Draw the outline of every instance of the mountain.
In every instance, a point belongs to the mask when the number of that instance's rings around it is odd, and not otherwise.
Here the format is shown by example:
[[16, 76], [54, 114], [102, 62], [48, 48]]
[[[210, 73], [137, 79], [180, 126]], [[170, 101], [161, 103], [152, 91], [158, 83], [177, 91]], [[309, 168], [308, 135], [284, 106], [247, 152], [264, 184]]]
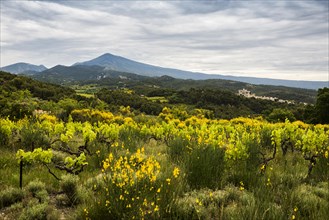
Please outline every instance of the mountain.
[[2, 69], [0, 70], [16, 74], [21, 74], [32, 75], [37, 72], [41, 72], [47, 69], [44, 65], [35, 65], [27, 63], [19, 62], [21, 63], [17, 63], [0, 68]]
[[98, 83], [106, 78], [111, 79], [136, 79], [141, 80], [147, 77], [131, 73], [122, 72], [111, 70], [101, 66], [86, 66], [80, 65], [68, 66], [58, 65], [42, 72], [36, 74], [31, 77], [33, 78], [42, 81], [55, 83], [60, 84], [66, 84], [89, 81], [94, 81]]
[[106, 70], [113, 70], [122, 72], [126, 72], [133, 73], [141, 75], [154, 77], [155, 76], [161, 76], [166, 75], [171, 76], [176, 78], [187, 79], [205, 79], [206, 74], [202, 74], [200, 75], [196, 73], [180, 70], [155, 66], [138, 62], [119, 56], [114, 55], [109, 53], [107, 53], [89, 61], [74, 64], [73, 66], [79, 65], [86, 66], [101, 66], [106, 68]]
[[94, 59], [87, 61], [74, 64], [73, 66], [100, 66], [105, 67], [105, 70], [112, 70], [122, 72], [128, 72], [142, 75], [147, 76], [161, 76], [165, 75], [181, 79], [192, 79], [197, 80], [204, 79], [220, 79], [237, 81], [254, 84], [272, 85], [292, 87], [301, 88], [312, 89], [316, 89], [325, 87], [329, 87], [329, 82], [321, 81], [307, 81], [291, 80], [271, 79], [267, 78], [245, 77], [222, 75], [209, 74], [193, 72], [155, 66], [138, 62], [122, 57], [118, 56], [108, 53], [106, 53]]

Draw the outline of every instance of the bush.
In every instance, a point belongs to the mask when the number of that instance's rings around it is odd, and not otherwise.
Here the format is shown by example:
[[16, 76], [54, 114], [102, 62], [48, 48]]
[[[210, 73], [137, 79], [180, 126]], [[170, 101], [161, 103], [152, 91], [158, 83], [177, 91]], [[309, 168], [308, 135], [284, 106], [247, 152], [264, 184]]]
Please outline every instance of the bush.
[[229, 186], [221, 190], [214, 190], [206, 189], [196, 190], [187, 193], [182, 197], [178, 199], [173, 209], [173, 214], [176, 218], [181, 219], [247, 219], [243, 217], [245, 217], [248, 215], [252, 215], [256, 200], [252, 194], [246, 191], [242, 191], [236, 187]]
[[324, 157], [319, 157], [317, 160], [317, 162], [311, 174], [312, 177], [318, 180], [327, 181], [329, 181], [329, 156], [328, 158]]
[[137, 153], [131, 153], [128, 151], [122, 156], [116, 157], [111, 153], [103, 164], [103, 174], [88, 182], [89, 187], [91, 184], [97, 199], [92, 198], [89, 205], [81, 211], [82, 218], [101, 219], [146, 219], [165, 218], [169, 215], [172, 204], [179, 192], [180, 188], [180, 170], [176, 167], [172, 169], [171, 165], [162, 166], [153, 156], [148, 156], [144, 154], [144, 149], [137, 149]]
[[79, 179], [78, 176], [67, 174], [68, 175], [63, 175], [61, 180], [60, 182], [60, 186], [63, 191], [66, 195], [68, 199], [69, 203], [69, 205], [75, 205], [80, 203], [81, 202], [81, 198], [79, 197], [78, 186]]
[[219, 219], [219, 215], [221, 215], [221, 208], [226, 202], [228, 194], [225, 190], [219, 190], [215, 191], [207, 189], [203, 189], [201, 190], [196, 190], [187, 193], [182, 197], [177, 200], [173, 209], [173, 214], [180, 219]]
[[210, 145], [201, 146], [197, 147], [190, 152], [184, 155], [183, 158], [182, 165], [185, 169], [187, 181], [190, 187], [194, 189], [199, 189], [205, 187], [213, 189], [218, 189], [221, 185], [222, 177], [224, 176], [225, 164], [224, 158], [225, 156], [225, 152], [222, 148], [209, 146]]
[[190, 144], [189, 140], [179, 137], [175, 137], [177, 138], [171, 139], [168, 142], [168, 152], [171, 159], [176, 162], [180, 160], [185, 155], [190, 151], [189, 147], [188, 147]]
[[22, 200], [24, 196], [24, 192], [20, 189], [11, 187], [1, 191], [0, 194], [0, 208], [3, 208]]
[[312, 186], [303, 184], [298, 187], [294, 190], [293, 195], [295, 199], [294, 203], [298, 209], [297, 217], [303, 218], [314, 219], [326, 219], [329, 214], [329, 202], [328, 198], [329, 193], [328, 184], [318, 184], [318, 186]]
[[37, 193], [41, 191], [46, 190], [46, 188], [45, 183], [44, 183], [39, 180], [35, 180], [31, 182], [26, 186], [26, 189], [27, 191], [32, 193], [32, 194], [34, 197]]
[[19, 218], [19, 220], [46, 220], [47, 218], [47, 210], [48, 204], [46, 203], [37, 203], [39, 202], [35, 200], [31, 200], [26, 208], [23, 209], [22, 213]]

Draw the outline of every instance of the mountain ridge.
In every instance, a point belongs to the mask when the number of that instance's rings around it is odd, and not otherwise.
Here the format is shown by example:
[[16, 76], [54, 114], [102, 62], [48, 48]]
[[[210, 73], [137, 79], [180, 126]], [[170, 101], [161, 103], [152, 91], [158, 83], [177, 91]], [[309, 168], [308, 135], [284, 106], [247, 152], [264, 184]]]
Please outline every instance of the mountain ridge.
[[19, 62], [17, 63], [16, 63], [2, 67], [1, 66], [0, 70], [8, 72], [15, 74], [22, 74], [26, 73], [28, 75], [33, 75], [33, 72], [41, 72], [48, 69], [48, 68], [41, 64], [42, 65], [36, 65], [28, 63], [23, 62]]
[[162, 67], [146, 64], [119, 56], [114, 55], [109, 53], [105, 53], [105, 54], [90, 60], [73, 64], [72, 66], [79, 65], [87, 66], [96, 65], [105, 67], [106, 69], [118, 71], [123, 72], [128, 72], [146, 76], [156, 77], [165, 75], [181, 79], [192, 79], [196, 80], [217, 79], [231, 80], [260, 85], [267, 85], [284, 86], [297, 88], [316, 89], [325, 87], [329, 87], [329, 81], [315, 81], [295, 80], [273, 79], [269, 78], [251, 77], [237, 76], [214, 74], [210, 74], [195, 72], [181, 70], [169, 68]]
[[[36, 65], [25, 63], [18, 63], [3, 67], [1, 70], [7, 71], [12, 73], [30, 75], [42, 75], [43, 81], [47, 76], [47, 74], [52, 74], [49, 76], [54, 77], [56, 70], [60, 66], [67, 69], [69, 76], [71, 71], [76, 73], [78, 67], [82, 72], [83, 76], [76, 75], [69, 80], [73, 81], [76, 77], [80, 79], [87, 80], [88, 78], [92, 79], [96, 73], [104, 72], [104, 76], [110, 71], [130, 73], [151, 77], [160, 77], [165, 75], [179, 79], [207, 80], [216, 79], [235, 81], [258, 85], [263, 85], [284, 86], [288, 87], [309, 89], [316, 90], [325, 87], [329, 87], [329, 81], [316, 81], [294, 80], [275, 79], [258, 77], [234, 76], [229, 75], [211, 74], [201, 73], [182, 70], [151, 65], [136, 61], [120, 56], [114, 55], [110, 53], [106, 53], [102, 55], [90, 60], [75, 63], [71, 66], [57, 65], [49, 69], [42, 65]], [[96, 69], [95, 73], [90, 70]], [[82, 68], [83, 66], [87, 68]]]

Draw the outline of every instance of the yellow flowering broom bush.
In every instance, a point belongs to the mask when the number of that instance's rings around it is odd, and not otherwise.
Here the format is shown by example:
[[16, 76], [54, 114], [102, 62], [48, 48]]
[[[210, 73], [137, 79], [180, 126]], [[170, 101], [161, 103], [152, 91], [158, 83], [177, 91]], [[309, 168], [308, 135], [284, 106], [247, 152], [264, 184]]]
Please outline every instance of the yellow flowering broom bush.
[[92, 206], [84, 212], [86, 218], [97, 219], [101, 218], [112, 219], [146, 219], [163, 217], [170, 212], [170, 204], [174, 202], [175, 198], [178, 194], [178, 190], [177, 183], [180, 177], [180, 168], [175, 167], [169, 172], [165, 171], [157, 160], [152, 156], [147, 156], [144, 152], [144, 148], [139, 148], [134, 154], [127, 151], [122, 155], [115, 155], [112, 153], [103, 161], [102, 178], [102, 186], [100, 189], [95, 183], [95, 192], [97, 198]]

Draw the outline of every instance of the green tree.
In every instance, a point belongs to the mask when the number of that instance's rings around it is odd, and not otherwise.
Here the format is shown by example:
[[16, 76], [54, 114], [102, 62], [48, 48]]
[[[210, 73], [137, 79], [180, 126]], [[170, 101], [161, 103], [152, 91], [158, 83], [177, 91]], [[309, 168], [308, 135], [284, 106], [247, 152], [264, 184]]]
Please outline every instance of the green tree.
[[269, 114], [268, 119], [271, 122], [284, 122], [287, 118], [290, 121], [295, 121], [296, 119], [294, 115], [290, 110], [286, 109], [276, 108], [277, 109], [273, 109], [273, 111]]
[[326, 88], [320, 89], [318, 91], [317, 98], [315, 107], [315, 111], [317, 116], [317, 121], [318, 123], [327, 124], [329, 123], [329, 88], [325, 87]]

